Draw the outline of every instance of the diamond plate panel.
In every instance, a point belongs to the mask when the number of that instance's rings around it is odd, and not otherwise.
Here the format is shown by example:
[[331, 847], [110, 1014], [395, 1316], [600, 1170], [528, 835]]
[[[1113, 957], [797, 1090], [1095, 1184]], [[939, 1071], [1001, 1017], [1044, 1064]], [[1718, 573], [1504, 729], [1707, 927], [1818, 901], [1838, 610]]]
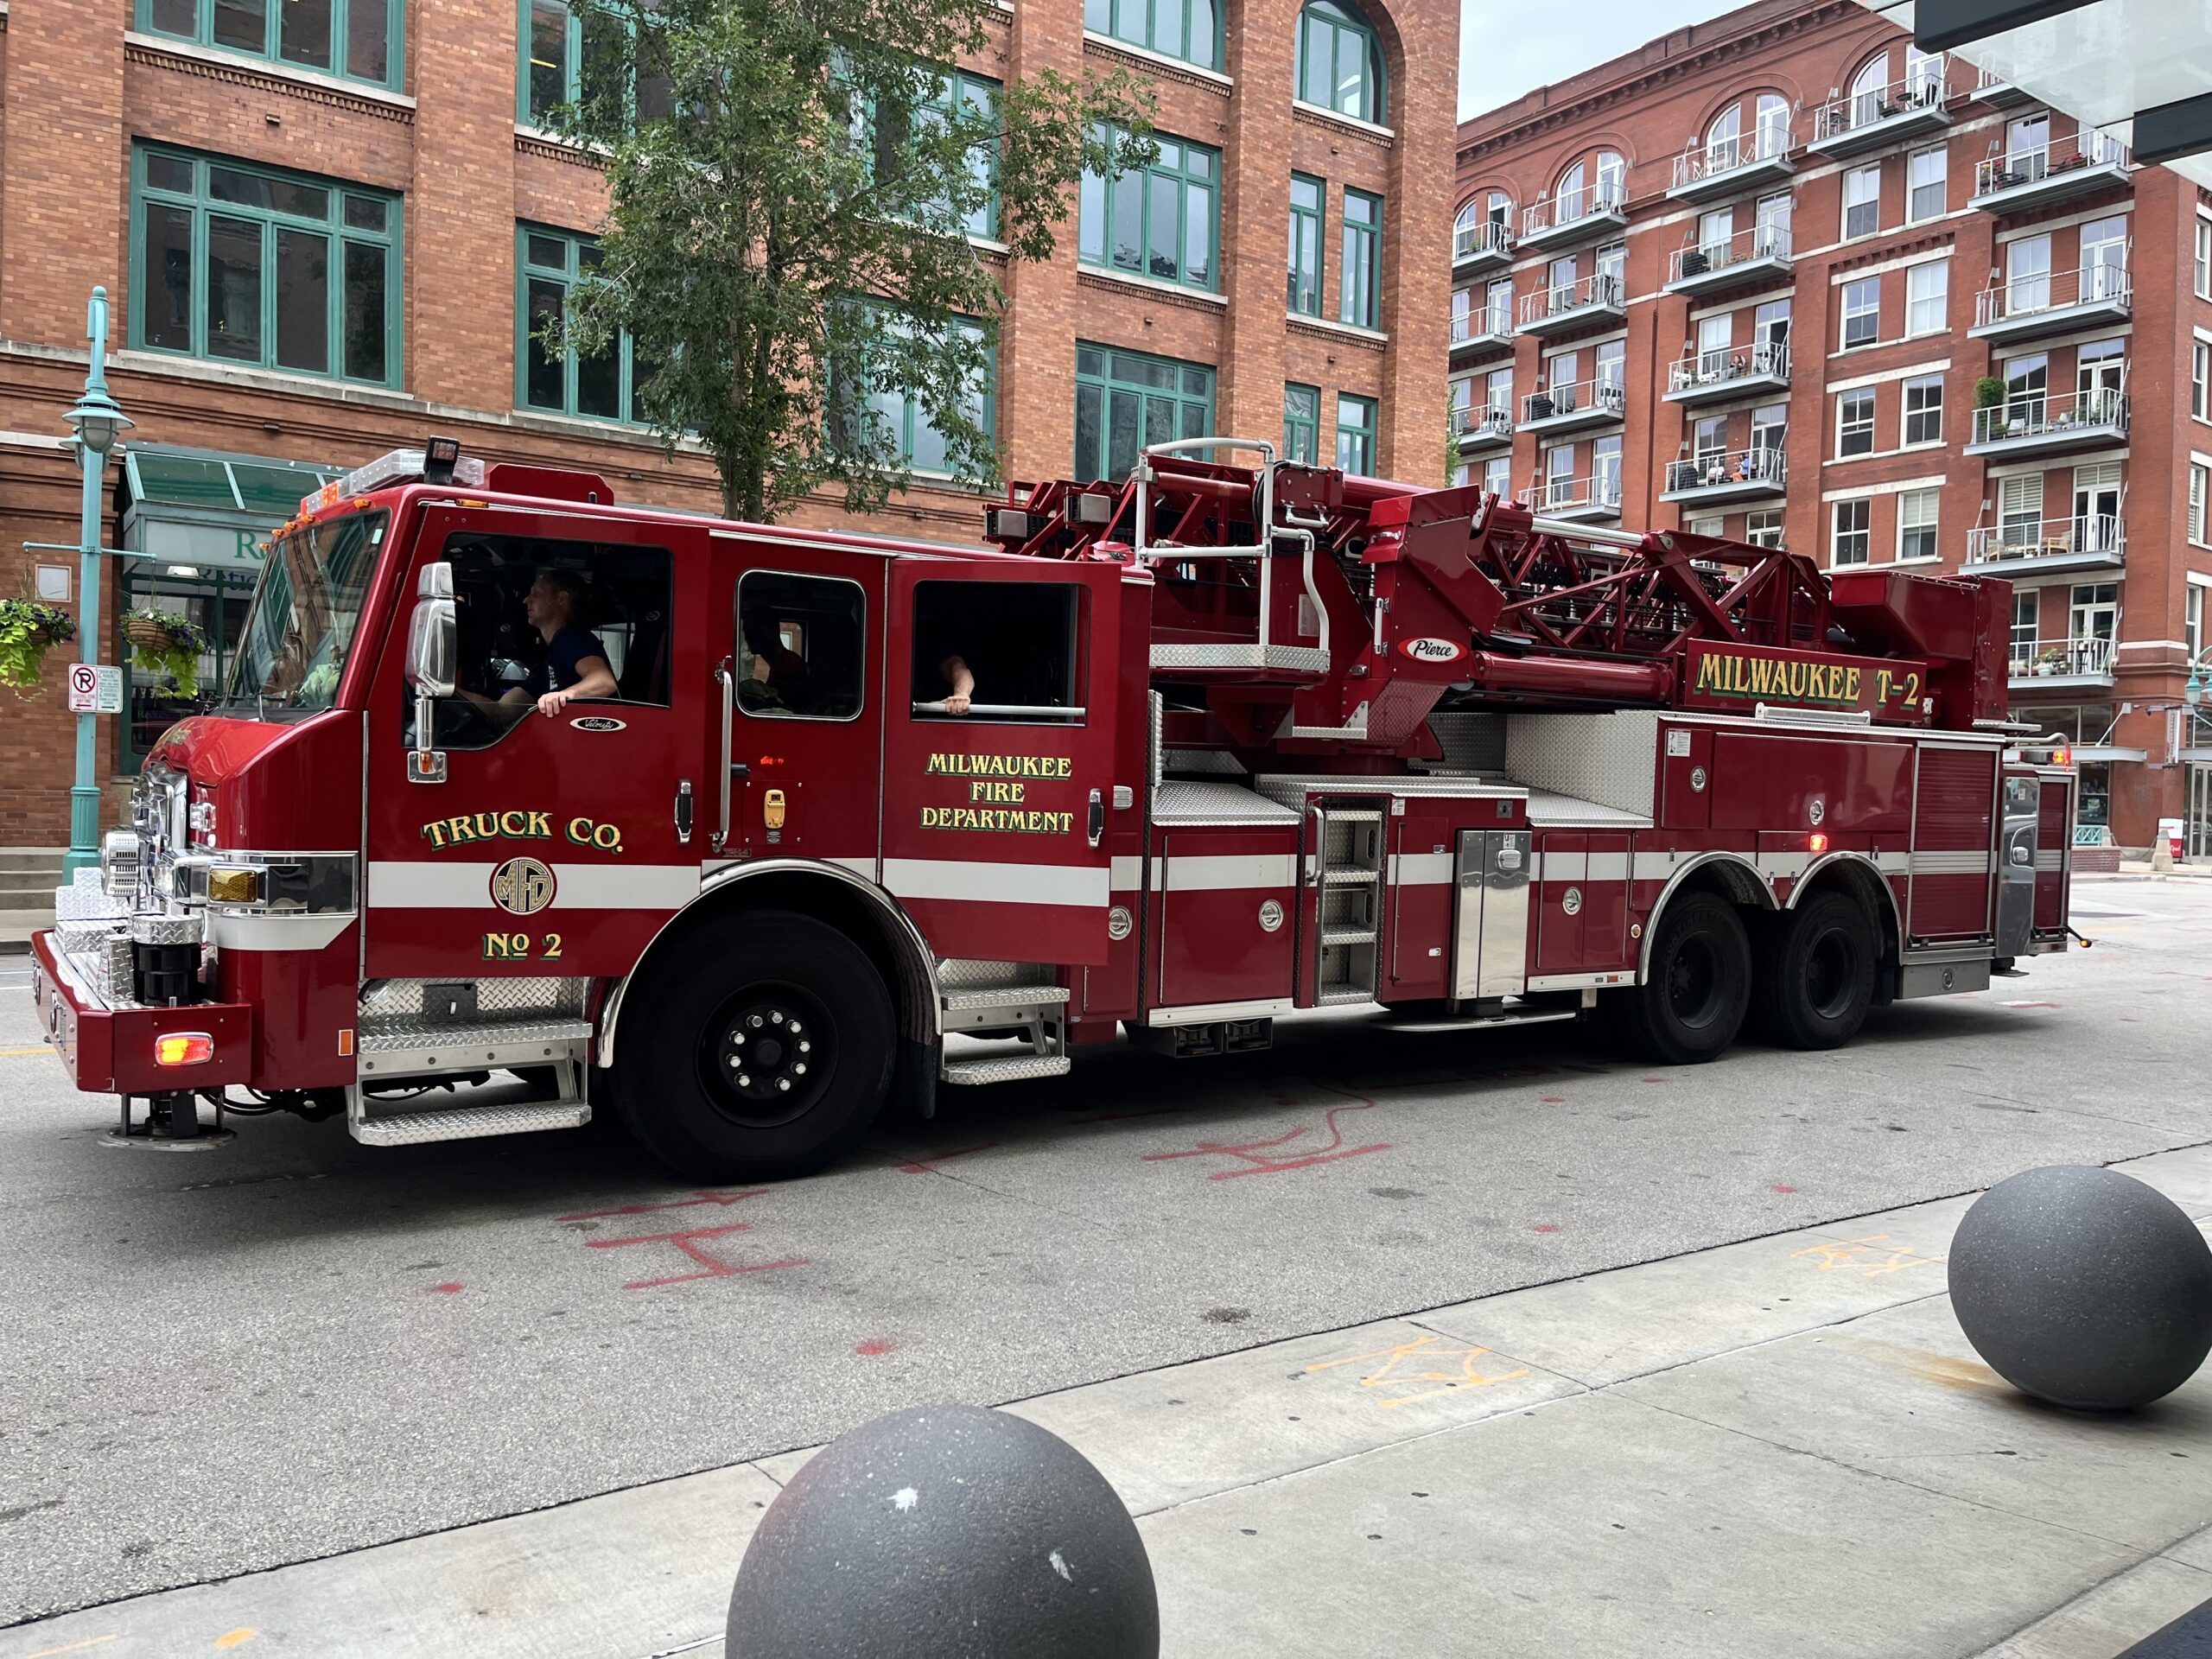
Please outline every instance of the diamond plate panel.
[[1151, 821], [1159, 825], [1295, 825], [1300, 813], [1293, 806], [1267, 798], [1251, 789], [1230, 783], [1170, 779], [1157, 787], [1152, 801]]
[[1444, 750], [1442, 760], [1433, 764], [1441, 769], [1467, 772], [1502, 772], [1506, 766], [1506, 717], [1501, 713], [1478, 711], [1453, 711], [1432, 714], [1427, 721]]
[[950, 958], [939, 961], [937, 969], [939, 987], [946, 992], [969, 988], [1007, 989], [1040, 987], [1052, 982], [1053, 969], [1048, 965], [989, 960]]
[[1071, 1067], [1068, 1057], [1058, 1055], [1027, 1055], [1004, 1058], [945, 1062], [941, 1068], [940, 1079], [950, 1084], [986, 1084], [1066, 1074]]
[[1023, 986], [984, 986], [944, 992], [940, 1001], [947, 1012], [1005, 1007], [1008, 1009], [1030, 1008], [1065, 1003], [1069, 998], [1069, 988], [1058, 985], [1030, 985]]
[[1527, 815], [1531, 826], [1549, 829], [1597, 829], [1630, 830], [1651, 828], [1649, 817], [1575, 798], [1531, 789], [1528, 798]]
[[[537, 1016], [551, 1019], [579, 1019], [585, 1011], [589, 981], [584, 979], [542, 977], [486, 978], [474, 981], [479, 1014], [484, 1016]], [[388, 979], [372, 982], [362, 993], [359, 1023], [363, 1031], [424, 1025], [425, 988], [430, 983], [452, 983], [451, 976], [437, 980]], [[447, 1025], [437, 1029], [448, 1032], [455, 1028]]]
[[1648, 817], [1652, 814], [1656, 776], [1658, 710], [1624, 710], [1605, 715], [1520, 714], [1508, 715], [1506, 771], [1516, 783]]
[[591, 1026], [583, 1020], [547, 1020], [471, 1025], [423, 1024], [404, 1027], [384, 1025], [373, 1030], [362, 1028], [358, 1038], [362, 1055], [426, 1050], [451, 1054], [456, 1065], [465, 1064], [479, 1051], [517, 1045], [572, 1042], [588, 1039], [594, 1033]]
[[550, 1129], [579, 1128], [590, 1121], [591, 1112], [588, 1102], [573, 1101], [409, 1113], [362, 1120], [348, 1125], [354, 1139], [367, 1145], [403, 1145]]

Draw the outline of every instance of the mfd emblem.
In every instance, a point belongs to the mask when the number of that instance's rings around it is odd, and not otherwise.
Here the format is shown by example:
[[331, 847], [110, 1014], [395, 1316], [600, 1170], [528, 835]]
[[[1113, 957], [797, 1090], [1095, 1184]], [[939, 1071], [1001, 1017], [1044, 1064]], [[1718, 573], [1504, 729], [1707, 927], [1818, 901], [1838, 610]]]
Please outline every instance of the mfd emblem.
[[551, 868], [534, 857], [520, 856], [505, 861], [494, 870], [491, 881], [491, 894], [497, 905], [513, 914], [527, 916], [541, 911], [553, 901], [557, 886]]

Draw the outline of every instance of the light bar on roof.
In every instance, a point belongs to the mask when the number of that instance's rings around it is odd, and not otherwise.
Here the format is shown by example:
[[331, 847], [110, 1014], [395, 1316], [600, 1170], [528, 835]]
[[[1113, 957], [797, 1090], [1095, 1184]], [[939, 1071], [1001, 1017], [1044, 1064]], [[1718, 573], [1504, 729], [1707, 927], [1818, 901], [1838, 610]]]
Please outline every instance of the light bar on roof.
[[[423, 479], [429, 467], [423, 449], [398, 449], [389, 453], [334, 480], [301, 500], [302, 513], [324, 512], [346, 499], [396, 484]], [[451, 482], [466, 487], [482, 488], [486, 482], [486, 468], [480, 459], [458, 455], [452, 462]]]

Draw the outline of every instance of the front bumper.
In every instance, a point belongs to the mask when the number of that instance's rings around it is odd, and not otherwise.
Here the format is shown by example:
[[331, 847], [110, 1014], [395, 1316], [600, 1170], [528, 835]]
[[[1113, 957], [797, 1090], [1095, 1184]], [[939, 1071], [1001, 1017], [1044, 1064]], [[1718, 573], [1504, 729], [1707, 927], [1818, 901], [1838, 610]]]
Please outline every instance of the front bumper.
[[[32, 989], [41, 1027], [79, 1090], [137, 1096], [246, 1082], [251, 1066], [253, 1027], [251, 1005], [200, 1002], [173, 1007], [143, 1007], [108, 988], [103, 963], [63, 950], [54, 931], [33, 935]], [[204, 1033], [213, 1039], [212, 1058], [195, 1065], [168, 1066], [157, 1063], [156, 1042], [163, 1035]]]

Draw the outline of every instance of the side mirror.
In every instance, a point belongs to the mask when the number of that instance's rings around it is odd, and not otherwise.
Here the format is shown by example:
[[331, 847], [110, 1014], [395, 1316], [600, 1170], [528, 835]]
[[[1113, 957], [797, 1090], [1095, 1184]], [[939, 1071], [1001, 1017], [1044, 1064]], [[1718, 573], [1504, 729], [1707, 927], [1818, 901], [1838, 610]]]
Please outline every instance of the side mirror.
[[410, 620], [406, 663], [407, 678], [419, 697], [446, 697], [454, 694], [457, 678], [458, 628], [451, 564], [439, 561], [423, 567], [418, 580], [418, 597]]

